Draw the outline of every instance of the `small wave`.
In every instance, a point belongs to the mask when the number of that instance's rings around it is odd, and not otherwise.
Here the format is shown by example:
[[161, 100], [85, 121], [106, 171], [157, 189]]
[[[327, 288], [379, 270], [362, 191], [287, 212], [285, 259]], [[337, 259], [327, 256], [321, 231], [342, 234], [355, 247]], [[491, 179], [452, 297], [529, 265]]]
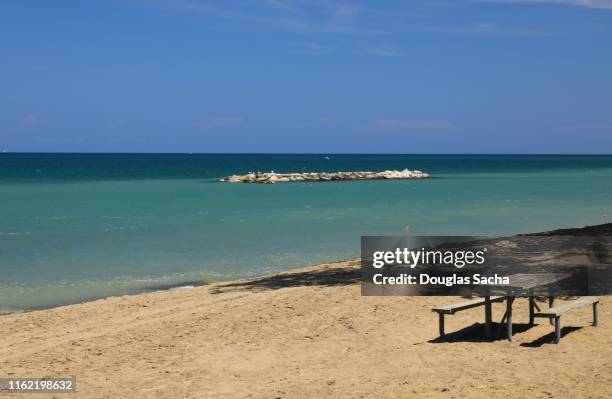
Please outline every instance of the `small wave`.
[[30, 235], [33, 233], [31, 232], [27, 231], [29, 232], [0, 232], [0, 236], [6, 235], [7, 236], [15, 236]]
[[130, 230], [134, 230], [139, 228], [139, 226], [121, 226], [113, 228], [108, 228], [104, 229], [105, 232], [122, 231]]
[[25, 310], [21, 309], [17, 309], [13, 310], [0, 310], [0, 316], [5, 315], [16, 314], [25, 313]]
[[186, 285], [184, 286], [173, 287], [166, 289], [160, 289], [153, 291], [158, 293], [162, 292], [165, 292], [170, 290], [187, 289], [192, 289], [196, 287], [193, 285]]

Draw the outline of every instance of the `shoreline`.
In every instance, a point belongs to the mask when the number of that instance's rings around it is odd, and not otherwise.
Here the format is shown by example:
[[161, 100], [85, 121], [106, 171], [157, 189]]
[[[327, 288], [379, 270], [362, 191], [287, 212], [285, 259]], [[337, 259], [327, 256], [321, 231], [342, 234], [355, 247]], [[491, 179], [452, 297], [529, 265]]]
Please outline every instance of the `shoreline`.
[[[140, 290], [136, 290], [122, 294], [103, 296], [95, 296], [85, 300], [34, 308], [0, 312], [0, 317], [13, 314], [21, 314], [39, 311], [43, 311], [62, 307], [75, 305], [113, 298], [129, 297], [149, 294], [154, 293], [161, 293], [183, 288], [196, 288], [206, 286], [210, 287], [220, 284], [236, 284], [247, 281], [255, 281], [285, 274], [298, 273], [313, 268], [334, 264], [350, 263], [359, 261], [359, 256], [321, 263], [318, 263], [262, 275], [237, 279], [225, 279], [208, 282], [193, 280], [165, 286], [146, 287]], [[612, 235], [612, 223], [589, 225], [583, 227], [571, 228], [561, 228], [543, 232], [518, 234], [515, 236], [540, 236], [563, 235], [591, 235], [595, 236], [600, 235]]]
[[4, 316], [15, 314], [22, 314], [41, 311], [50, 310], [63, 307], [89, 303], [112, 298], [132, 297], [154, 293], [162, 293], [179, 289], [188, 289], [206, 286], [212, 286], [216, 284], [231, 283], [236, 283], [244, 281], [256, 280], [274, 276], [285, 273], [298, 272], [304, 269], [311, 268], [323, 265], [341, 263], [355, 261], [361, 259], [358, 257], [354, 257], [320, 263], [308, 264], [303, 266], [255, 276], [240, 278], [230, 277], [232, 278], [214, 280], [214, 281], [191, 280], [175, 284], [162, 285], [138, 289], [120, 294], [93, 296], [87, 299], [52, 305], [22, 309], [11, 311], [0, 311], [0, 318]]
[[110, 298], [128, 296], [134, 296], [151, 293], [160, 292], [165, 292], [177, 289], [203, 286], [226, 280], [220, 280], [208, 283], [200, 281], [188, 281], [177, 284], [161, 285], [158, 287], [146, 287], [142, 289], [135, 289], [122, 294], [102, 295], [93, 295], [90, 297], [82, 300], [70, 301], [65, 303], [20, 309], [12, 311], [0, 311], [0, 317], [12, 314], [20, 314], [32, 312], [48, 310], [63, 307], [87, 303]]

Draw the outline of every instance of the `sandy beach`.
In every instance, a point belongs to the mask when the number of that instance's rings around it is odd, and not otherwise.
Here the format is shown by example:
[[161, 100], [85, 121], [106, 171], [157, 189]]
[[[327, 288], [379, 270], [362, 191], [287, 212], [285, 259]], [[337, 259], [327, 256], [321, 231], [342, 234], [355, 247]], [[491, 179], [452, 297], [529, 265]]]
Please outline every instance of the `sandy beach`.
[[[437, 320], [430, 308], [460, 299], [440, 297], [361, 297], [357, 260], [313, 266], [256, 279], [219, 283], [193, 288], [109, 298], [86, 303], [0, 317], [0, 368], [4, 377], [76, 376], [77, 394], [55, 394], [56, 397], [103, 398], [133, 397], [196, 398], [405, 398], [409, 397], [478, 398], [555, 397], [608, 398], [612, 393], [612, 302], [608, 297], [602, 298], [599, 327], [592, 327], [590, 308], [570, 312], [563, 320], [564, 336], [559, 345], [552, 344], [552, 328], [546, 320], [538, 320], [536, 326], [527, 329], [527, 303], [522, 298], [515, 303], [515, 335], [513, 343], [500, 338], [483, 342], [480, 329], [465, 329], [483, 321], [482, 309], [472, 309], [447, 318], [447, 332], [461, 331], [438, 341]], [[494, 319], [500, 321], [504, 304], [495, 304]]]
[[111, 1], [4, 1], [1, 8], [0, 95], [0, 399], [243, 399], [612, 399], [612, 11], [612, 0], [416, 0], [412, 1], [334, 0], [119, 0]]

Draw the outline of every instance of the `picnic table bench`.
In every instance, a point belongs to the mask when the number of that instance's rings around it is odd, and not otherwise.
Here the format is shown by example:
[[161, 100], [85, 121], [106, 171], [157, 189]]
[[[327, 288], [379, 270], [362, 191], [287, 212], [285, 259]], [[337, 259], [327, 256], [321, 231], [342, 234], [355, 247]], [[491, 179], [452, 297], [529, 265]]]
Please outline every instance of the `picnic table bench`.
[[[469, 309], [480, 306], [486, 305], [487, 299], [488, 298], [482, 297], [467, 301], [442, 307], [433, 308], [432, 311], [437, 312], [439, 316], [439, 330], [440, 336], [445, 336], [445, 330], [444, 326], [445, 322], [444, 315], [451, 315], [463, 310]], [[495, 296], [491, 297], [488, 297], [490, 302], [503, 302], [506, 298], [503, 296]], [[486, 317], [488, 321], [490, 315]]]
[[564, 304], [549, 308], [549, 309], [535, 313], [535, 317], [545, 317], [552, 321], [554, 318], [555, 332], [555, 343], [559, 343], [561, 336], [560, 318], [564, 314], [571, 310], [587, 305], [592, 305], [593, 309], [593, 326], [598, 326], [598, 311], [599, 297], [591, 297], [585, 296]]

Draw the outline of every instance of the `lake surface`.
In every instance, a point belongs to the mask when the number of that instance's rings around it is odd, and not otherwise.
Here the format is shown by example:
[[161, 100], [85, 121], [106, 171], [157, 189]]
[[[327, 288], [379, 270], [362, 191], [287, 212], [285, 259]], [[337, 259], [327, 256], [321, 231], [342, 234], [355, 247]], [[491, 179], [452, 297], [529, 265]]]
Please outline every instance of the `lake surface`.
[[[612, 156], [370, 155], [306, 155], [102, 154], [0, 154], [0, 312], [39, 308], [107, 296], [256, 275], [324, 261], [359, 256], [360, 235], [503, 235], [609, 222], [612, 215]], [[291, 172], [314, 171], [376, 171], [405, 168], [422, 170], [437, 177], [429, 180], [359, 181], [257, 185], [222, 183], [217, 180], [227, 175], [259, 171]]]

